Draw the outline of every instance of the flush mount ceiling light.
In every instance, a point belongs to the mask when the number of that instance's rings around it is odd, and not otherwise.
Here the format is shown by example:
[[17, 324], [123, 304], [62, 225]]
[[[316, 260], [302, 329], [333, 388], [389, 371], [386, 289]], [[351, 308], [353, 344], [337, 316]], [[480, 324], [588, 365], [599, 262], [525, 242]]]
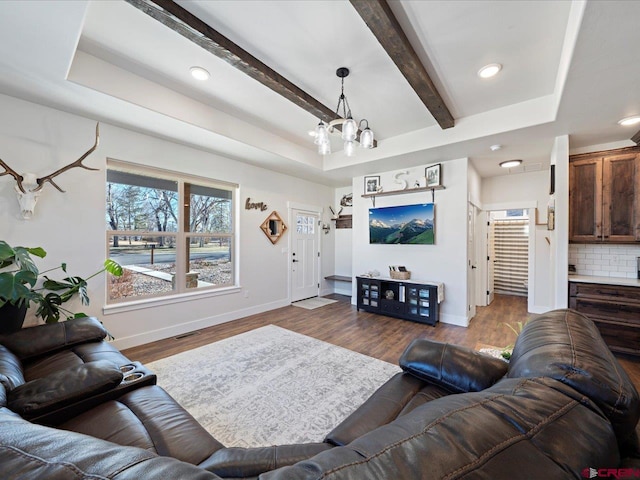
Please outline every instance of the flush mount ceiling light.
[[491, 145], [490, 148], [491, 151], [498, 151], [502, 149], [502, 145], [498, 144], [493, 144], [495, 145]]
[[[344, 141], [344, 151], [347, 156], [351, 156], [355, 155], [355, 146], [356, 138], [360, 127], [364, 122], [365, 128], [360, 134], [359, 141], [361, 147], [368, 149], [373, 148], [374, 144], [374, 132], [369, 128], [367, 119], [363, 119], [358, 123], [353, 119], [347, 98], [344, 94], [344, 78], [348, 76], [350, 72], [345, 66], [337, 69], [336, 74], [341, 80], [341, 92], [335, 114], [336, 118], [328, 123], [321, 120], [317, 126], [314, 133], [314, 142], [318, 147], [318, 153], [322, 155], [326, 155], [331, 153], [331, 148], [329, 134], [333, 132], [338, 126], [341, 126], [342, 134], [342, 138]], [[340, 109], [342, 105], [342, 116]]]
[[198, 66], [194, 66], [190, 68], [190, 72], [193, 78], [202, 81], [208, 80], [210, 77], [210, 73], [205, 69], [201, 67]]
[[512, 160], [504, 161], [499, 164], [501, 168], [512, 168], [518, 166], [523, 163], [521, 159], [514, 159]]
[[478, 75], [482, 78], [489, 78], [495, 76], [502, 69], [502, 65], [497, 63], [492, 63], [494, 64], [489, 64], [483, 67], [478, 71]]
[[619, 125], [626, 126], [636, 125], [636, 124], [640, 123], [640, 116], [636, 115], [638, 116], [633, 116], [621, 119], [618, 122]]

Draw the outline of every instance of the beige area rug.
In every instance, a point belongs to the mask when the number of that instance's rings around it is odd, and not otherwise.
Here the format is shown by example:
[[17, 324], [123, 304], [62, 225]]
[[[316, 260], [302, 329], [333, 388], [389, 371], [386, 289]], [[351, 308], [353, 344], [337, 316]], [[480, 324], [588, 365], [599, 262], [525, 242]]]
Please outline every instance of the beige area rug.
[[397, 366], [275, 326], [269, 325], [218, 342], [147, 364], [158, 375], [158, 384], [164, 388], [216, 438], [226, 446], [254, 447], [305, 442], [320, 442], [337, 425], [368, 398], [378, 387], [401, 369]]
[[330, 299], [318, 297], [311, 298], [291, 303], [292, 305], [310, 310], [322, 307], [323, 306], [337, 302], [337, 300]]

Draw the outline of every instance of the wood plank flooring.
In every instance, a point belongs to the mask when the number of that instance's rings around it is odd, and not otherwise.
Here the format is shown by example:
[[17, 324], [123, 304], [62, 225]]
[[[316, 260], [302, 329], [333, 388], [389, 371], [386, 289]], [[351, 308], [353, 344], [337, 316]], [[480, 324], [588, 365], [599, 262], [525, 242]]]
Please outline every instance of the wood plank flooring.
[[[526, 321], [531, 315], [527, 313], [527, 301], [525, 297], [498, 295], [490, 307], [478, 307], [476, 315], [468, 328], [440, 323], [435, 327], [364, 312], [357, 312], [355, 307], [350, 304], [350, 297], [339, 295], [329, 295], [339, 301], [312, 311], [297, 307], [289, 306], [219, 325], [199, 330], [192, 335], [181, 338], [171, 338], [124, 350], [123, 353], [131, 359], [146, 363], [242, 333], [266, 325], [272, 324], [383, 360], [396, 364], [407, 345], [415, 338], [426, 338], [476, 348], [482, 344], [502, 347], [515, 343], [515, 334], [503, 324], [508, 323], [514, 325], [519, 321]], [[640, 391], [640, 358], [616, 356]]]

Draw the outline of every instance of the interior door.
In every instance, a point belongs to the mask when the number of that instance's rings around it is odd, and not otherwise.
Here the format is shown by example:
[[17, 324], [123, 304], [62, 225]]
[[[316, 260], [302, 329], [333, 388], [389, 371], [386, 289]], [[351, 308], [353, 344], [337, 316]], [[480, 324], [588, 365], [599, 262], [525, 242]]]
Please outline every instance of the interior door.
[[476, 275], [477, 269], [476, 260], [475, 237], [475, 227], [476, 207], [470, 203], [468, 203], [468, 237], [467, 241], [468, 245], [467, 253], [468, 263], [468, 282], [467, 286], [468, 316], [469, 319], [473, 318], [476, 313]]
[[319, 228], [318, 224], [319, 214], [296, 210], [292, 210], [295, 227], [292, 237], [291, 264], [291, 301], [293, 302], [307, 298], [318, 296], [319, 292]]
[[494, 279], [495, 263], [495, 226], [491, 218], [491, 212], [487, 212], [487, 222], [488, 226], [487, 237], [487, 279], [487, 305], [489, 305], [493, 302], [495, 285]]

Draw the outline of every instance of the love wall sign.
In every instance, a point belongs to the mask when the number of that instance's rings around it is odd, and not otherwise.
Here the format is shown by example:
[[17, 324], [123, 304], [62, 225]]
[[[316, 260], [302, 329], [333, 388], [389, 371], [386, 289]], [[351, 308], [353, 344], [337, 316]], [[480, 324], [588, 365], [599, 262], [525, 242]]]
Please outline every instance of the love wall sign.
[[251, 200], [248, 196], [245, 203], [245, 208], [246, 210], [250, 210], [255, 209], [261, 211], [266, 211], [268, 207], [267, 203], [261, 202], [251, 202]]

